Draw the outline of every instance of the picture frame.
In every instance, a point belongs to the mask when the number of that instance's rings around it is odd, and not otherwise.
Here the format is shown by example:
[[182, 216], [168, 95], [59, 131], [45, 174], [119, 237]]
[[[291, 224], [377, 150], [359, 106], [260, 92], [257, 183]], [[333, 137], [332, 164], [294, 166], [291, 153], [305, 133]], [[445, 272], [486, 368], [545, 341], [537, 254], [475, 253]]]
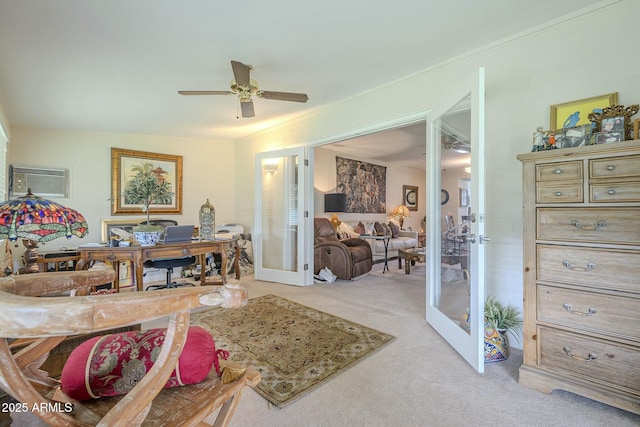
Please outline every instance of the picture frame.
[[582, 125], [563, 129], [562, 146], [557, 148], [573, 148], [580, 147], [592, 144], [591, 138], [592, 134], [592, 126], [593, 125], [589, 124]]
[[[614, 105], [609, 107], [605, 107], [601, 112], [594, 112], [589, 114], [589, 119], [593, 124], [596, 130], [594, 131], [614, 134], [615, 133], [622, 133], [622, 141], [634, 139], [633, 125], [631, 119], [640, 109], [640, 104], [634, 104], [627, 107], [623, 105]], [[617, 126], [617, 131], [613, 131], [612, 127], [613, 125]], [[621, 125], [617, 125], [613, 122], [621, 121]]]
[[182, 214], [182, 196], [183, 160], [182, 156], [116, 148], [112, 148], [111, 152], [112, 208], [112, 215], [122, 215], [145, 214], [142, 204], [129, 204], [125, 202], [123, 194], [127, 184], [135, 174], [135, 169], [143, 165], [149, 166], [158, 174], [159, 179], [163, 179], [171, 184], [171, 190], [174, 194], [169, 204], [150, 204], [149, 209], [150, 214]]
[[617, 104], [618, 100], [618, 92], [606, 94], [550, 106], [550, 130], [558, 130], [567, 127], [574, 127], [579, 125], [590, 124], [589, 113], [598, 112], [607, 107]]
[[465, 188], [459, 188], [459, 207], [466, 207], [470, 206], [469, 199], [469, 193], [467, 189]]
[[604, 144], [624, 141], [624, 135], [621, 133], [596, 132], [594, 135], [594, 144]]
[[403, 204], [411, 211], [418, 211], [418, 186], [403, 185]]
[[103, 219], [101, 222], [101, 242], [108, 243], [115, 234], [114, 229], [121, 229], [129, 233], [133, 233], [133, 228], [145, 220], [138, 217], [139, 218], [115, 219]]

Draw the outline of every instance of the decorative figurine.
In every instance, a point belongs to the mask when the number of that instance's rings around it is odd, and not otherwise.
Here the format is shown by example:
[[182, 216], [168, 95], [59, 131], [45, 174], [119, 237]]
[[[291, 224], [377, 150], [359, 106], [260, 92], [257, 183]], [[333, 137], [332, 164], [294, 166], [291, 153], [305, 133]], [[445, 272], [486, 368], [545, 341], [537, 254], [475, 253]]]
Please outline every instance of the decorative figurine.
[[552, 131], [551, 133], [549, 133], [548, 141], [547, 150], [556, 149], [556, 142], [555, 135]]
[[207, 199], [205, 204], [202, 205], [199, 212], [200, 229], [199, 230], [200, 238], [203, 240], [215, 240], [215, 210], [214, 206], [210, 204], [209, 199]]
[[543, 135], [543, 128], [542, 126], [538, 126], [533, 134], [533, 146], [531, 151], [533, 152], [538, 151], [542, 151], [544, 148]]

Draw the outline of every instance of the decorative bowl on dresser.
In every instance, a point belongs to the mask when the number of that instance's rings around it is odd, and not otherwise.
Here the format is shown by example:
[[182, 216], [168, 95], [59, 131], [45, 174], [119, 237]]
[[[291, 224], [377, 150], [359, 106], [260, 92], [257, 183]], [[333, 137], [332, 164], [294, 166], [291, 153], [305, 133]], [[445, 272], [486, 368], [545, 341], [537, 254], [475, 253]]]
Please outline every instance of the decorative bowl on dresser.
[[616, 143], [521, 154], [517, 157], [523, 165], [524, 319], [524, 357], [519, 372], [519, 383], [547, 393], [555, 389], [566, 390], [640, 415], [640, 139]]

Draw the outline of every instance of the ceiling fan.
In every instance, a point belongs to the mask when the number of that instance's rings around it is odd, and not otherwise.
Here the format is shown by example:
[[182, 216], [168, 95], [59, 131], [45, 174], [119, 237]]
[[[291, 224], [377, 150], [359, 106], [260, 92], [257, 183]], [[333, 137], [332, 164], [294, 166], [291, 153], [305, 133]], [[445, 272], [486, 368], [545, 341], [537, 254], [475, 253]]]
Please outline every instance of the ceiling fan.
[[445, 135], [447, 134], [441, 136], [442, 142], [442, 148], [446, 150], [453, 150], [460, 153], [470, 153], [470, 143], [467, 141], [461, 140], [456, 137], [452, 135]]
[[255, 113], [252, 98], [253, 94], [259, 98], [265, 99], [288, 101], [305, 103], [308, 99], [307, 95], [303, 93], [280, 92], [260, 90], [257, 82], [250, 78], [250, 71], [253, 68], [238, 61], [231, 61], [234, 78], [231, 83], [231, 91], [177, 91], [182, 95], [237, 95], [240, 102], [242, 117], [254, 117]]

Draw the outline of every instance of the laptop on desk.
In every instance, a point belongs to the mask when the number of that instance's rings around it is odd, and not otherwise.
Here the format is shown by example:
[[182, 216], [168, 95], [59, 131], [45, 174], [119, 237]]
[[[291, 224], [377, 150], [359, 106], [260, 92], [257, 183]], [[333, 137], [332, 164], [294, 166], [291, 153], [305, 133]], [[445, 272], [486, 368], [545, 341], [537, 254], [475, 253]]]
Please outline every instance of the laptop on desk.
[[160, 243], [166, 244], [179, 243], [189, 243], [191, 242], [194, 229], [194, 225], [176, 225], [174, 226], [168, 226], [166, 227], [160, 240]]

